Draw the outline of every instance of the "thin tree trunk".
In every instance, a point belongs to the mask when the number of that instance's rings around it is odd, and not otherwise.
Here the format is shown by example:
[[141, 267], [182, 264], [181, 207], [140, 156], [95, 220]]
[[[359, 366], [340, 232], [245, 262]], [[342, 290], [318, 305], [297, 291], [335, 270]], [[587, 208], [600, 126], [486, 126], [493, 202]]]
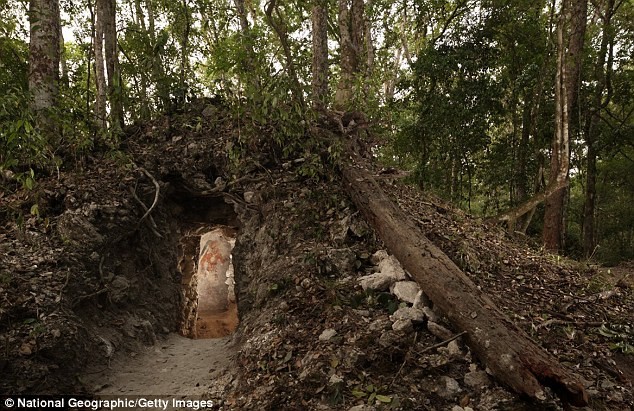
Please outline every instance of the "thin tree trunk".
[[326, 0], [315, 0], [311, 13], [312, 27], [312, 50], [313, 54], [312, 59], [312, 105], [315, 110], [324, 110], [327, 105], [329, 71], [328, 58], [327, 30], [328, 28], [328, 4]]
[[[524, 111], [522, 129], [522, 140], [521, 145], [525, 148], [522, 150], [528, 150], [531, 136], [536, 134], [537, 123], [544, 96], [545, 80], [547, 77], [548, 60], [544, 59], [540, 72], [539, 80], [534, 91], [530, 95], [526, 97], [525, 110], [528, 107], [528, 112]], [[512, 221], [508, 221], [508, 227], [520, 227], [515, 230], [525, 233], [536, 211], [537, 205], [545, 198], [544, 196], [540, 202], [532, 202], [532, 207], [527, 210], [522, 214], [517, 216], [518, 222]], [[543, 184], [544, 168], [544, 159], [541, 152], [537, 150], [536, 155], [538, 167], [533, 193], [537, 194], [546, 186]], [[527, 152], [520, 152], [520, 167], [526, 167], [522, 163], [527, 160]], [[531, 201], [528, 197], [528, 189], [523, 197], [517, 196], [523, 199], [519, 202]], [[549, 24], [549, 32], [552, 36], [552, 12]], [[526, 183], [522, 185], [526, 188]], [[554, 11], [554, 3], [552, 7]], [[527, 173], [525, 170], [523, 174]]]
[[188, 51], [189, 39], [191, 28], [191, 19], [190, 12], [187, 0], [183, 0], [183, 11], [185, 18], [186, 23], [181, 44], [180, 80], [179, 83], [180, 88], [179, 92], [181, 101], [184, 102], [186, 97], [187, 90], [186, 77], [189, 70], [189, 62]]
[[161, 55], [160, 47], [157, 47], [158, 40], [156, 36], [155, 16], [154, 9], [153, 0], [145, 0], [148, 14], [148, 31], [150, 36], [151, 44], [153, 49], [152, 53], [152, 75], [157, 91], [156, 96], [158, 97], [157, 104], [164, 112], [168, 111], [170, 106], [169, 95], [169, 89], [166, 83], [166, 77]]
[[[148, 80], [146, 71], [144, 66], [140, 70], [140, 76], [141, 80], [140, 89], [140, 118], [147, 119], [150, 117], [150, 108], [148, 96]], [[148, 31], [145, 20], [145, 15], [141, 4], [141, 0], [135, 0], [135, 4], [136, 18], [137, 23], [142, 29], [147, 35]]]
[[401, 35], [400, 37], [404, 55], [409, 67], [413, 67], [413, 60], [409, 48], [409, 44], [407, 32], [407, 25], [409, 24], [407, 12], [408, 6], [407, 4], [404, 4], [402, 13], [401, 22]]
[[106, 82], [104, 58], [103, 47], [103, 11], [101, 10], [102, 4], [97, 0], [95, 7], [95, 12], [93, 13], [93, 31], [94, 35], [93, 40], [95, 62], [94, 66], [95, 72], [95, 84], [96, 90], [95, 111], [97, 128], [101, 131], [105, 131], [107, 128], [106, 95]]
[[516, 203], [521, 203], [527, 199], [528, 195], [528, 176], [527, 171], [528, 155], [530, 135], [531, 109], [533, 104], [530, 100], [524, 102], [524, 106], [522, 112], [522, 122], [520, 140], [518, 146], [517, 168], [515, 186], [515, 194], [514, 199]]
[[153, 5], [152, 0], [145, 0], [146, 8], [147, 6], [148, 16], [148, 29], [151, 41], [152, 41], [152, 45], [154, 45], [156, 41], [155, 24], [154, 9]]
[[[569, 118], [575, 105], [578, 92], [579, 77], [586, 25], [587, 15], [587, 0], [563, 0], [560, 20], [561, 34], [558, 27], [558, 46], [562, 49], [561, 64], [558, 74], [560, 82], [557, 92], [561, 93], [559, 103], [562, 107], [557, 109], [560, 116], [559, 125], [552, 143], [552, 152], [550, 172], [550, 178], [560, 178], [560, 173], [565, 170], [565, 179], [568, 180], [569, 156], [569, 132], [570, 122]], [[559, 189], [546, 199], [544, 220], [543, 239], [545, 248], [552, 252], [558, 252], [562, 249], [564, 240], [564, 216], [566, 192], [566, 183]], [[569, 35], [569, 43], [565, 44], [563, 38], [564, 31]], [[564, 26], [569, 26], [569, 30], [564, 30]]]
[[370, 88], [374, 74], [375, 57], [374, 46], [372, 35], [372, 28], [371, 13], [373, 5], [373, 0], [367, 0], [365, 5], [366, 9], [364, 21], [364, 48], [366, 57], [366, 61], [364, 85], [364, 90], [366, 99], [370, 98]]
[[[544, 168], [543, 164], [544, 162], [543, 157], [540, 152], [538, 156], [538, 169], [537, 173], [535, 177], [535, 181], [534, 188], [536, 193], [540, 191], [543, 187], [544, 173]], [[519, 229], [519, 233], [526, 233], [529, 226], [536, 211], [536, 207], [534, 207], [524, 214], [520, 220], [521, 222]]]
[[122, 99], [122, 88], [120, 71], [119, 67], [117, 37], [116, 28], [116, 4], [115, 0], [97, 0], [104, 5], [102, 7], [103, 17], [104, 53], [107, 75], [107, 80], [108, 98], [110, 105], [110, 128], [117, 133], [122, 129], [124, 123]]
[[403, 48], [399, 46], [396, 50], [396, 55], [394, 59], [394, 63], [392, 67], [392, 75], [387, 80], [385, 84], [385, 100], [387, 104], [393, 102], [395, 93], [396, 84], [398, 80], [398, 76], [402, 59]]
[[587, 150], [587, 162], [585, 195], [582, 230], [582, 240], [584, 256], [588, 258], [593, 254], [596, 246], [595, 227], [596, 182], [597, 174], [597, 126], [599, 122], [601, 110], [608, 104], [609, 100], [603, 102], [602, 98], [606, 85], [608, 73], [611, 69], [609, 63], [606, 67], [606, 59], [611, 60], [607, 58], [609, 49], [610, 55], [613, 49], [609, 46], [613, 39], [611, 19], [614, 13], [615, 0], [608, 0], [603, 14], [603, 25], [601, 45], [597, 58], [594, 75], [596, 83], [593, 95], [592, 104], [586, 123], [584, 132]]
[[65, 54], [66, 50], [65, 46], [65, 42], [62, 31], [60, 26], [60, 34], [59, 38], [60, 44], [60, 83], [66, 87], [70, 86], [69, 85], [69, 79], [68, 68]]
[[29, 52], [29, 89], [33, 98], [31, 105], [37, 126], [50, 144], [55, 145], [58, 139], [57, 121], [52, 113], [58, 100], [59, 86], [60, 43], [61, 34], [59, 4], [59, 0], [31, 0], [29, 7], [30, 33]]
[[[511, 230], [514, 226], [517, 219], [535, 208], [540, 202], [546, 202], [547, 207], [550, 203], [550, 213], [545, 214], [543, 236], [545, 245], [550, 246], [556, 245], [558, 251], [560, 240], [560, 229], [563, 222], [563, 196], [566, 192], [562, 189], [568, 184], [569, 158], [569, 132], [567, 80], [567, 74], [566, 53], [564, 39], [564, 25], [567, 20], [567, 9], [564, 1], [556, 31], [557, 41], [557, 69], [555, 83], [555, 131], [552, 144], [550, 180], [544, 191], [537, 194], [519, 206], [495, 218], [507, 223]], [[553, 207], [561, 202], [561, 210]]]

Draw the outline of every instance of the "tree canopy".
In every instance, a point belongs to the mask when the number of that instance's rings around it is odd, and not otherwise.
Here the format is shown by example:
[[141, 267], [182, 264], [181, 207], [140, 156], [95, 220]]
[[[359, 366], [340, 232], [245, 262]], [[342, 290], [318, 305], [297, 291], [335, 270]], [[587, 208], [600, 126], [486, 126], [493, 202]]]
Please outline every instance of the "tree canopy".
[[549, 249], [611, 263], [634, 258], [634, 185], [634, 96], [634, 3], [624, 0], [546, 2], [542, 0], [336, 0], [293, 1], [197, 0], [119, 0], [43, 1], [3, 0], [0, 5], [0, 156], [3, 189], [32, 188], [38, 175], [50, 173], [60, 167], [77, 167], [85, 156], [116, 151], [128, 125], [179, 112], [187, 102], [213, 97], [221, 100], [239, 116], [248, 115], [253, 133], [245, 133], [237, 152], [259, 146], [248, 139], [263, 129], [278, 157], [274, 161], [301, 155], [319, 169], [325, 142], [317, 142], [311, 126], [324, 115], [341, 119], [349, 112], [362, 112], [370, 127], [374, 155], [384, 163], [411, 171], [410, 181], [482, 217], [504, 218], [510, 229], [541, 237]]

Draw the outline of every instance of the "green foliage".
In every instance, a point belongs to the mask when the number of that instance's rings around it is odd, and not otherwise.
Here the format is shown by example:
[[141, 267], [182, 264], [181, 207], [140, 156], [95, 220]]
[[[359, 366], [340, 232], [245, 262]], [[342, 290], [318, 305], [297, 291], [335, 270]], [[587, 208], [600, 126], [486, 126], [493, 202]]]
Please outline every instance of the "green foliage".
[[509, 206], [508, 190], [515, 184], [516, 179], [527, 179], [537, 167], [536, 163], [528, 161], [522, 176], [515, 176], [519, 150], [529, 150], [527, 144], [544, 146], [547, 140], [539, 134], [529, 141], [520, 142], [522, 122], [523, 105], [536, 104], [531, 101], [543, 72], [545, 33], [539, 2], [528, 4], [511, 2], [504, 5], [487, 4], [478, 17], [467, 12], [464, 17], [455, 21], [451, 31], [437, 41], [428, 43], [421, 51], [413, 68], [412, 97], [415, 116], [407, 121], [395, 141], [395, 151], [405, 164], [413, 164], [415, 181], [422, 187], [436, 191], [462, 205], [474, 206], [483, 212], [497, 212]]
[[[392, 144], [377, 153], [383, 162], [412, 170], [412, 181], [480, 214], [495, 214], [521, 202], [535, 191], [537, 170], [547, 163], [553, 131], [554, 38], [550, 3], [543, 0], [468, 1], [442, 0], [408, 0], [396, 7], [393, 1], [375, 0], [365, 10], [374, 45], [371, 69], [366, 49], [358, 50], [361, 72], [354, 77], [352, 105], [369, 116], [373, 135], [387, 135]], [[276, 3], [269, 20], [260, 4], [246, 2], [245, 16], [241, 16], [233, 0], [118, 2], [117, 24], [121, 77], [114, 79], [114, 99], [122, 101], [126, 121], [135, 122], [177, 111], [184, 101], [201, 93], [221, 95], [233, 111], [238, 135], [228, 153], [234, 167], [244, 167], [244, 159], [256, 156], [260, 165], [292, 164], [299, 176], [310, 181], [330, 177], [343, 149], [336, 139], [311, 132], [314, 116], [305, 100], [310, 96], [311, 71], [310, 10], [313, 4], [305, 0]], [[60, 84], [60, 102], [52, 114], [60, 133], [48, 142], [37, 132], [28, 101], [28, 24], [21, 1], [11, 0], [0, 3], [5, 18], [0, 23], [0, 169], [11, 169], [25, 188], [33, 187], [35, 174], [68, 164], [81, 164], [85, 154], [97, 149], [119, 157], [117, 136], [101, 131], [93, 114], [96, 96], [91, 22], [82, 15], [83, 6], [63, 1], [66, 28], [75, 30], [75, 42], [67, 37], [64, 54], [68, 74]], [[597, 234], [601, 244], [595, 256], [611, 263], [632, 257], [634, 220], [630, 208], [633, 190], [626, 180], [632, 173], [634, 72], [632, 68], [634, 5], [624, 1], [614, 19], [614, 57], [606, 66], [612, 69], [597, 128], [600, 174], [597, 199]], [[583, 63], [579, 102], [573, 113], [572, 186], [569, 207], [569, 252], [576, 252], [581, 242], [585, 157], [583, 126], [590, 112], [596, 77], [593, 71], [602, 38], [600, 3], [590, 4], [591, 21]], [[339, 52], [336, 1], [329, 1], [330, 91], [333, 95], [339, 76]], [[204, 130], [202, 118], [189, 123], [192, 131]]]
[[0, 95], [0, 170], [7, 169], [19, 169], [44, 166], [51, 157], [47, 149], [47, 143], [41, 134], [37, 132], [32, 114], [29, 108], [29, 95], [24, 91], [13, 87]]
[[2, 57], [0, 60], [0, 91], [6, 93], [13, 89], [26, 90], [28, 86], [27, 82], [28, 64], [28, 45], [22, 40], [8, 36], [13, 30], [13, 26], [10, 21], [4, 22], [0, 21], [0, 33], [3, 33], [0, 37], [0, 54]]
[[600, 168], [599, 186], [597, 187], [598, 207], [597, 216], [599, 220], [598, 233], [600, 244], [596, 253], [599, 260], [611, 264], [615, 264], [621, 261], [634, 259], [634, 210], [632, 206], [634, 202], [634, 182], [631, 178], [634, 174], [634, 150], [630, 149], [628, 154], [633, 155], [628, 158], [622, 155], [618, 155], [601, 163]]
[[25, 185], [32, 186], [32, 175], [27, 175], [23, 177], [21, 173], [28, 170], [32, 167], [40, 166], [45, 163], [48, 156], [46, 152], [46, 143], [35, 127], [35, 122], [29, 107], [30, 97], [28, 93], [28, 44], [14, 36], [17, 22], [9, 20], [0, 22], [0, 32], [4, 35], [0, 37], [0, 89], [0, 170], [13, 170], [19, 172], [18, 176]]
[[368, 405], [373, 405], [377, 402], [385, 404], [390, 404], [392, 401], [392, 396], [379, 393], [388, 389], [389, 387], [385, 386], [381, 387], [377, 387], [372, 384], [366, 385], [359, 385], [352, 389], [352, 395], [357, 398], [362, 398], [366, 399]]

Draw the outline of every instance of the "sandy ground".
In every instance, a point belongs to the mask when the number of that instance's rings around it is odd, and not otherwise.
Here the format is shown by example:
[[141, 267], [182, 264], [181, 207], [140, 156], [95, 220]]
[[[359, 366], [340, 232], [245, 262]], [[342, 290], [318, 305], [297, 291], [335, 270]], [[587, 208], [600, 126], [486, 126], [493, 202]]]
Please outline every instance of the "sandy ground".
[[123, 356], [112, 362], [108, 370], [84, 376], [83, 380], [88, 382], [88, 386], [93, 388], [97, 396], [154, 396], [197, 399], [204, 393], [215, 377], [222, 374], [223, 370], [233, 366], [234, 350], [231, 343], [231, 337], [211, 339], [189, 339], [176, 334], [171, 334], [164, 340], [160, 341], [154, 346], [134, 356]]
[[205, 338], [217, 338], [232, 334], [238, 326], [238, 315], [236, 303], [230, 305], [229, 310], [220, 312], [214, 311], [199, 311], [197, 315], [196, 328], [196, 337], [200, 339]]

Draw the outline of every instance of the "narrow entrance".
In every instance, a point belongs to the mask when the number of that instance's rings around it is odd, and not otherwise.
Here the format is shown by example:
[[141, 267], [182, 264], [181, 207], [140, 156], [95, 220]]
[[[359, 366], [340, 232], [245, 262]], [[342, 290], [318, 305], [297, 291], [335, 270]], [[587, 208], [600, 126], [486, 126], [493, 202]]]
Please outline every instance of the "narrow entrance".
[[238, 321], [234, 287], [234, 272], [231, 252], [235, 244], [235, 237], [228, 235], [231, 231], [226, 227], [219, 227], [202, 235], [200, 241], [200, 249], [198, 269], [198, 306], [195, 331], [195, 338], [215, 338], [231, 334], [237, 326]]
[[238, 326], [238, 316], [234, 286], [234, 272], [232, 254], [236, 236], [235, 230], [227, 226], [202, 226], [190, 231], [183, 238], [180, 268], [183, 280], [182, 284], [184, 301], [181, 334], [187, 337], [197, 339], [222, 337], [232, 334]]
[[181, 323], [179, 333], [183, 336], [194, 339], [217, 338], [230, 335], [236, 330], [239, 321], [234, 286], [234, 263], [232, 259], [232, 252], [237, 236], [240, 223], [232, 205], [225, 202], [223, 197], [194, 197], [175, 183], [171, 199], [174, 216], [180, 224], [179, 261], [178, 268], [181, 274], [182, 303], [181, 308]]

